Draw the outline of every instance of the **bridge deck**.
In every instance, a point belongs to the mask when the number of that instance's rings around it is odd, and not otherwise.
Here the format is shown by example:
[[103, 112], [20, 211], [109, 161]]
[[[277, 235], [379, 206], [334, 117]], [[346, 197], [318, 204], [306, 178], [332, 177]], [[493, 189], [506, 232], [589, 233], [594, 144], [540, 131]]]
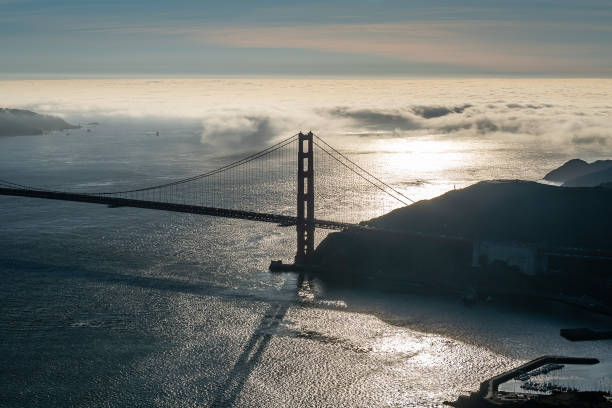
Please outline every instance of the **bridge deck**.
[[[200, 206], [131, 199], [99, 195], [13, 188], [0, 187], [0, 195], [48, 199], [107, 205], [111, 207], [126, 207], [150, 209], [240, 219], [278, 224], [282, 226], [289, 226], [296, 225], [298, 218], [293, 216]], [[456, 242], [472, 246], [473, 242], [472, 238], [421, 232], [380, 228], [359, 224], [355, 224], [316, 219], [312, 222], [316, 228], [335, 230], [344, 230], [349, 229], [356, 232], [376, 232], [397, 235], [401, 237], [408, 237], [446, 242]], [[538, 247], [539, 251], [547, 255], [579, 258], [600, 259], [606, 261], [612, 260], [612, 254], [609, 250], [578, 248], [554, 248]]]
[[[149, 209], [187, 213], [239, 219], [280, 224], [284, 226], [291, 226], [297, 223], [297, 217], [284, 215], [209, 207], [141, 200], [122, 198], [100, 195], [96, 195], [38, 190], [4, 188], [0, 188], [0, 195], [26, 197], [99, 204], [107, 205], [113, 207], [128, 207]], [[314, 219], [314, 227], [327, 229], [340, 230], [357, 225], [352, 224], [323, 220]]]

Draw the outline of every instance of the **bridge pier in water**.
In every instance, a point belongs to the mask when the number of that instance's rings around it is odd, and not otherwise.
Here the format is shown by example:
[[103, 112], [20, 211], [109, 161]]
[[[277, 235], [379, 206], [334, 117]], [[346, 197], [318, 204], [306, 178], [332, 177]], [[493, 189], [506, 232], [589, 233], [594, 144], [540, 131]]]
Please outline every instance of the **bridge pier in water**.
[[314, 216], [314, 166], [313, 133], [303, 134], [301, 131], [298, 136], [298, 144], [297, 200], [297, 220], [296, 224], [297, 238], [297, 250], [295, 258], [295, 264], [307, 264], [314, 250], [314, 235], [315, 231]]

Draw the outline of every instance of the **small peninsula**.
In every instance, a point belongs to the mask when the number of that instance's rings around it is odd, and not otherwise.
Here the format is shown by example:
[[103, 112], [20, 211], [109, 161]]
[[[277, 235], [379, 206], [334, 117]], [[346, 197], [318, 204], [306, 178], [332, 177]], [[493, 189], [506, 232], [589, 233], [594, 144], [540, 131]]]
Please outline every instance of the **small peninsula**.
[[47, 132], [80, 128], [71, 124], [58, 117], [47, 115], [42, 115], [28, 110], [0, 108], [0, 137], [13, 136], [41, 135]]

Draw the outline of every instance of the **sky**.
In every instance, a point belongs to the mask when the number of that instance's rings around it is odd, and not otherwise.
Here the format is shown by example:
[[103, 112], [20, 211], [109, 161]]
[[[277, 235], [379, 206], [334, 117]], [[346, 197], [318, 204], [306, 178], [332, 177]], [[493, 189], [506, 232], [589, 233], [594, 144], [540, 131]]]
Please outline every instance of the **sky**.
[[311, 0], [307, 1], [285, 0], [170, 1], [148, 0], [0, 0], [0, 78], [25, 78], [145, 76], [280, 76], [415, 76], [497, 76], [612, 77], [612, 0], [516, 0], [512, 1], [478, 0]]

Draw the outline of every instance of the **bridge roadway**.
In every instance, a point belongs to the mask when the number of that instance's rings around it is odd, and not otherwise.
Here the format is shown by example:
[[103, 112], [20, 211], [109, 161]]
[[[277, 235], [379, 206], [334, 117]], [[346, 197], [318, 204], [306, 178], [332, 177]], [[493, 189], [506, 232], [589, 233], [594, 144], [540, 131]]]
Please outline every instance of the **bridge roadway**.
[[[139, 208], [186, 213], [273, 223], [283, 226], [293, 226], [298, 222], [298, 218], [293, 216], [209, 207], [142, 200], [138, 200], [100, 195], [14, 188], [0, 187], [0, 195], [48, 199], [107, 205], [112, 208], [125, 207]], [[462, 243], [469, 246], [473, 245], [473, 239], [467, 237], [382, 228], [365, 225], [315, 219], [313, 223], [315, 227], [332, 230], [347, 230], [367, 232], [377, 232], [396, 235], [400, 237], [409, 237], [437, 241]], [[608, 261], [612, 261], [612, 253], [608, 250], [576, 248], [537, 247], [539, 251], [545, 255], [563, 257], [597, 259]]]
[[[281, 226], [295, 226], [299, 218], [293, 216], [209, 207], [122, 198], [95, 194], [72, 193], [57, 191], [0, 187], [0, 195], [47, 199], [107, 205], [112, 208], [126, 207], [150, 209], [221, 217], [241, 219], [279, 224]], [[400, 230], [384, 229], [361, 224], [357, 224], [315, 219], [313, 223], [315, 227], [332, 230], [343, 230], [379, 232], [403, 236], [443, 241], [457, 241], [471, 244], [473, 240], [462, 237]]]
[[[180, 204], [112, 197], [111, 196], [38, 190], [5, 188], [0, 187], [0, 195], [37, 198], [99, 204], [107, 205], [114, 208], [119, 207], [129, 207], [168, 211], [241, 219], [279, 224], [283, 226], [291, 226], [297, 223], [298, 217], [292, 216], [237, 210], [198, 206], [194, 205]], [[356, 224], [314, 219], [313, 223], [316, 228], [339, 230], [355, 227], [360, 227]]]

